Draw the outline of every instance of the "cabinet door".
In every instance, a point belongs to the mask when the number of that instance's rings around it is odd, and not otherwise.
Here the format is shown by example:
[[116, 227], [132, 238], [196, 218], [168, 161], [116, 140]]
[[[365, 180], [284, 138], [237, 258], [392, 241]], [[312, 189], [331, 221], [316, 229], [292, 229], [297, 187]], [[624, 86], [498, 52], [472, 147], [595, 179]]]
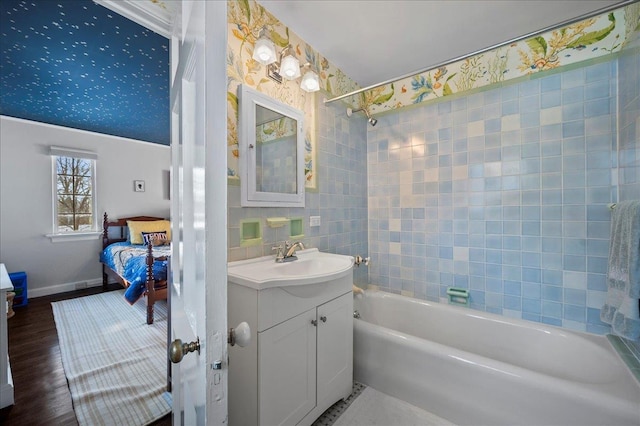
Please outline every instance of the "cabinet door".
[[317, 343], [318, 347], [317, 372], [317, 394], [318, 406], [325, 402], [331, 404], [339, 399], [347, 396], [351, 393], [353, 377], [353, 297], [351, 292], [318, 307], [318, 332]]
[[259, 424], [264, 425], [295, 425], [316, 406], [316, 327], [313, 323], [316, 318], [316, 309], [314, 308], [258, 334], [259, 359], [258, 363], [259, 413]]

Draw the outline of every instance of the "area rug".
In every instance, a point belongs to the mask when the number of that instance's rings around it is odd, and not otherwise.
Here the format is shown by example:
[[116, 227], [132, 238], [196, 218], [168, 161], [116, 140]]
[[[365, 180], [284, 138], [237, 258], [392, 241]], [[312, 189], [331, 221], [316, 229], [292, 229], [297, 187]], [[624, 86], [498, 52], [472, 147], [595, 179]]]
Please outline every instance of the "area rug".
[[64, 370], [72, 397], [74, 409], [79, 425], [146, 425], [169, 413], [171, 409], [165, 395], [167, 382], [167, 354], [166, 350], [167, 316], [166, 301], [155, 303], [155, 319], [152, 325], [146, 325], [146, 307], [142, 299], [132, 307], [125, 300], [121, 290], [52, 303]]

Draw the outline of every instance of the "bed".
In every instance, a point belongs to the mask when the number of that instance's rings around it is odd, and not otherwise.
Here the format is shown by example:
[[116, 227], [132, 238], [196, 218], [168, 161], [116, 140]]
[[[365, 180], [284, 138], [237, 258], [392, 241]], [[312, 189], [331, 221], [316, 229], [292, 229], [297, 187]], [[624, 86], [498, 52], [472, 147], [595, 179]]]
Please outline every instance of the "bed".
[[150, 216], [133, 216], [110, 221], [108, 215], [104, 212], [103, 225], [103, 247], [100, 257], [103, 275], [103, 290], [107, 290], [109, 278], [113, 278], [125, 288], [125, 299], [132, 305], [142, 297], [146, 297], [147, 313], [147, 324], [152, 324], [154, 319], [154, 305], [157, 300], [167, 300], [167, 269], [171, 253], [170, 242], [171, 237], [170, 222], [162, 218]]

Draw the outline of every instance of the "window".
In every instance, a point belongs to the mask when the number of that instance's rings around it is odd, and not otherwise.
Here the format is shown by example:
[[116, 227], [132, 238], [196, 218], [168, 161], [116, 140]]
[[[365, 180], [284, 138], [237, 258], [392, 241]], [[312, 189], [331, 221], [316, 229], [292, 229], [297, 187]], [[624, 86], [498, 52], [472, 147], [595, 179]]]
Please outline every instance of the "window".
[[95, 187], [96, 154], [90, 152], [69, 150], [63, 148], [51, 147], [51, 151], [53, 167], [53, 235], [80, 233], [87, 233], [96, 232], [97, 226]]

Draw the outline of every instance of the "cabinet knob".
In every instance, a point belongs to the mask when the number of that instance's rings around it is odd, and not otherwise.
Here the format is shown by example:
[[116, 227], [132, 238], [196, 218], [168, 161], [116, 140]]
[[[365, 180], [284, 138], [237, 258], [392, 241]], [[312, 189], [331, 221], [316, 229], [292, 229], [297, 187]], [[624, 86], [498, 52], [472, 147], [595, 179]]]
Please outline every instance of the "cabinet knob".
[[311, 323], [313, 326], [317, 326], [317, 320], [313, 319], [312, 318]]
[[327, 321], [327, 317], [325, 316], [321, 316], [320, 318], [322, 322], [326, 322]]

